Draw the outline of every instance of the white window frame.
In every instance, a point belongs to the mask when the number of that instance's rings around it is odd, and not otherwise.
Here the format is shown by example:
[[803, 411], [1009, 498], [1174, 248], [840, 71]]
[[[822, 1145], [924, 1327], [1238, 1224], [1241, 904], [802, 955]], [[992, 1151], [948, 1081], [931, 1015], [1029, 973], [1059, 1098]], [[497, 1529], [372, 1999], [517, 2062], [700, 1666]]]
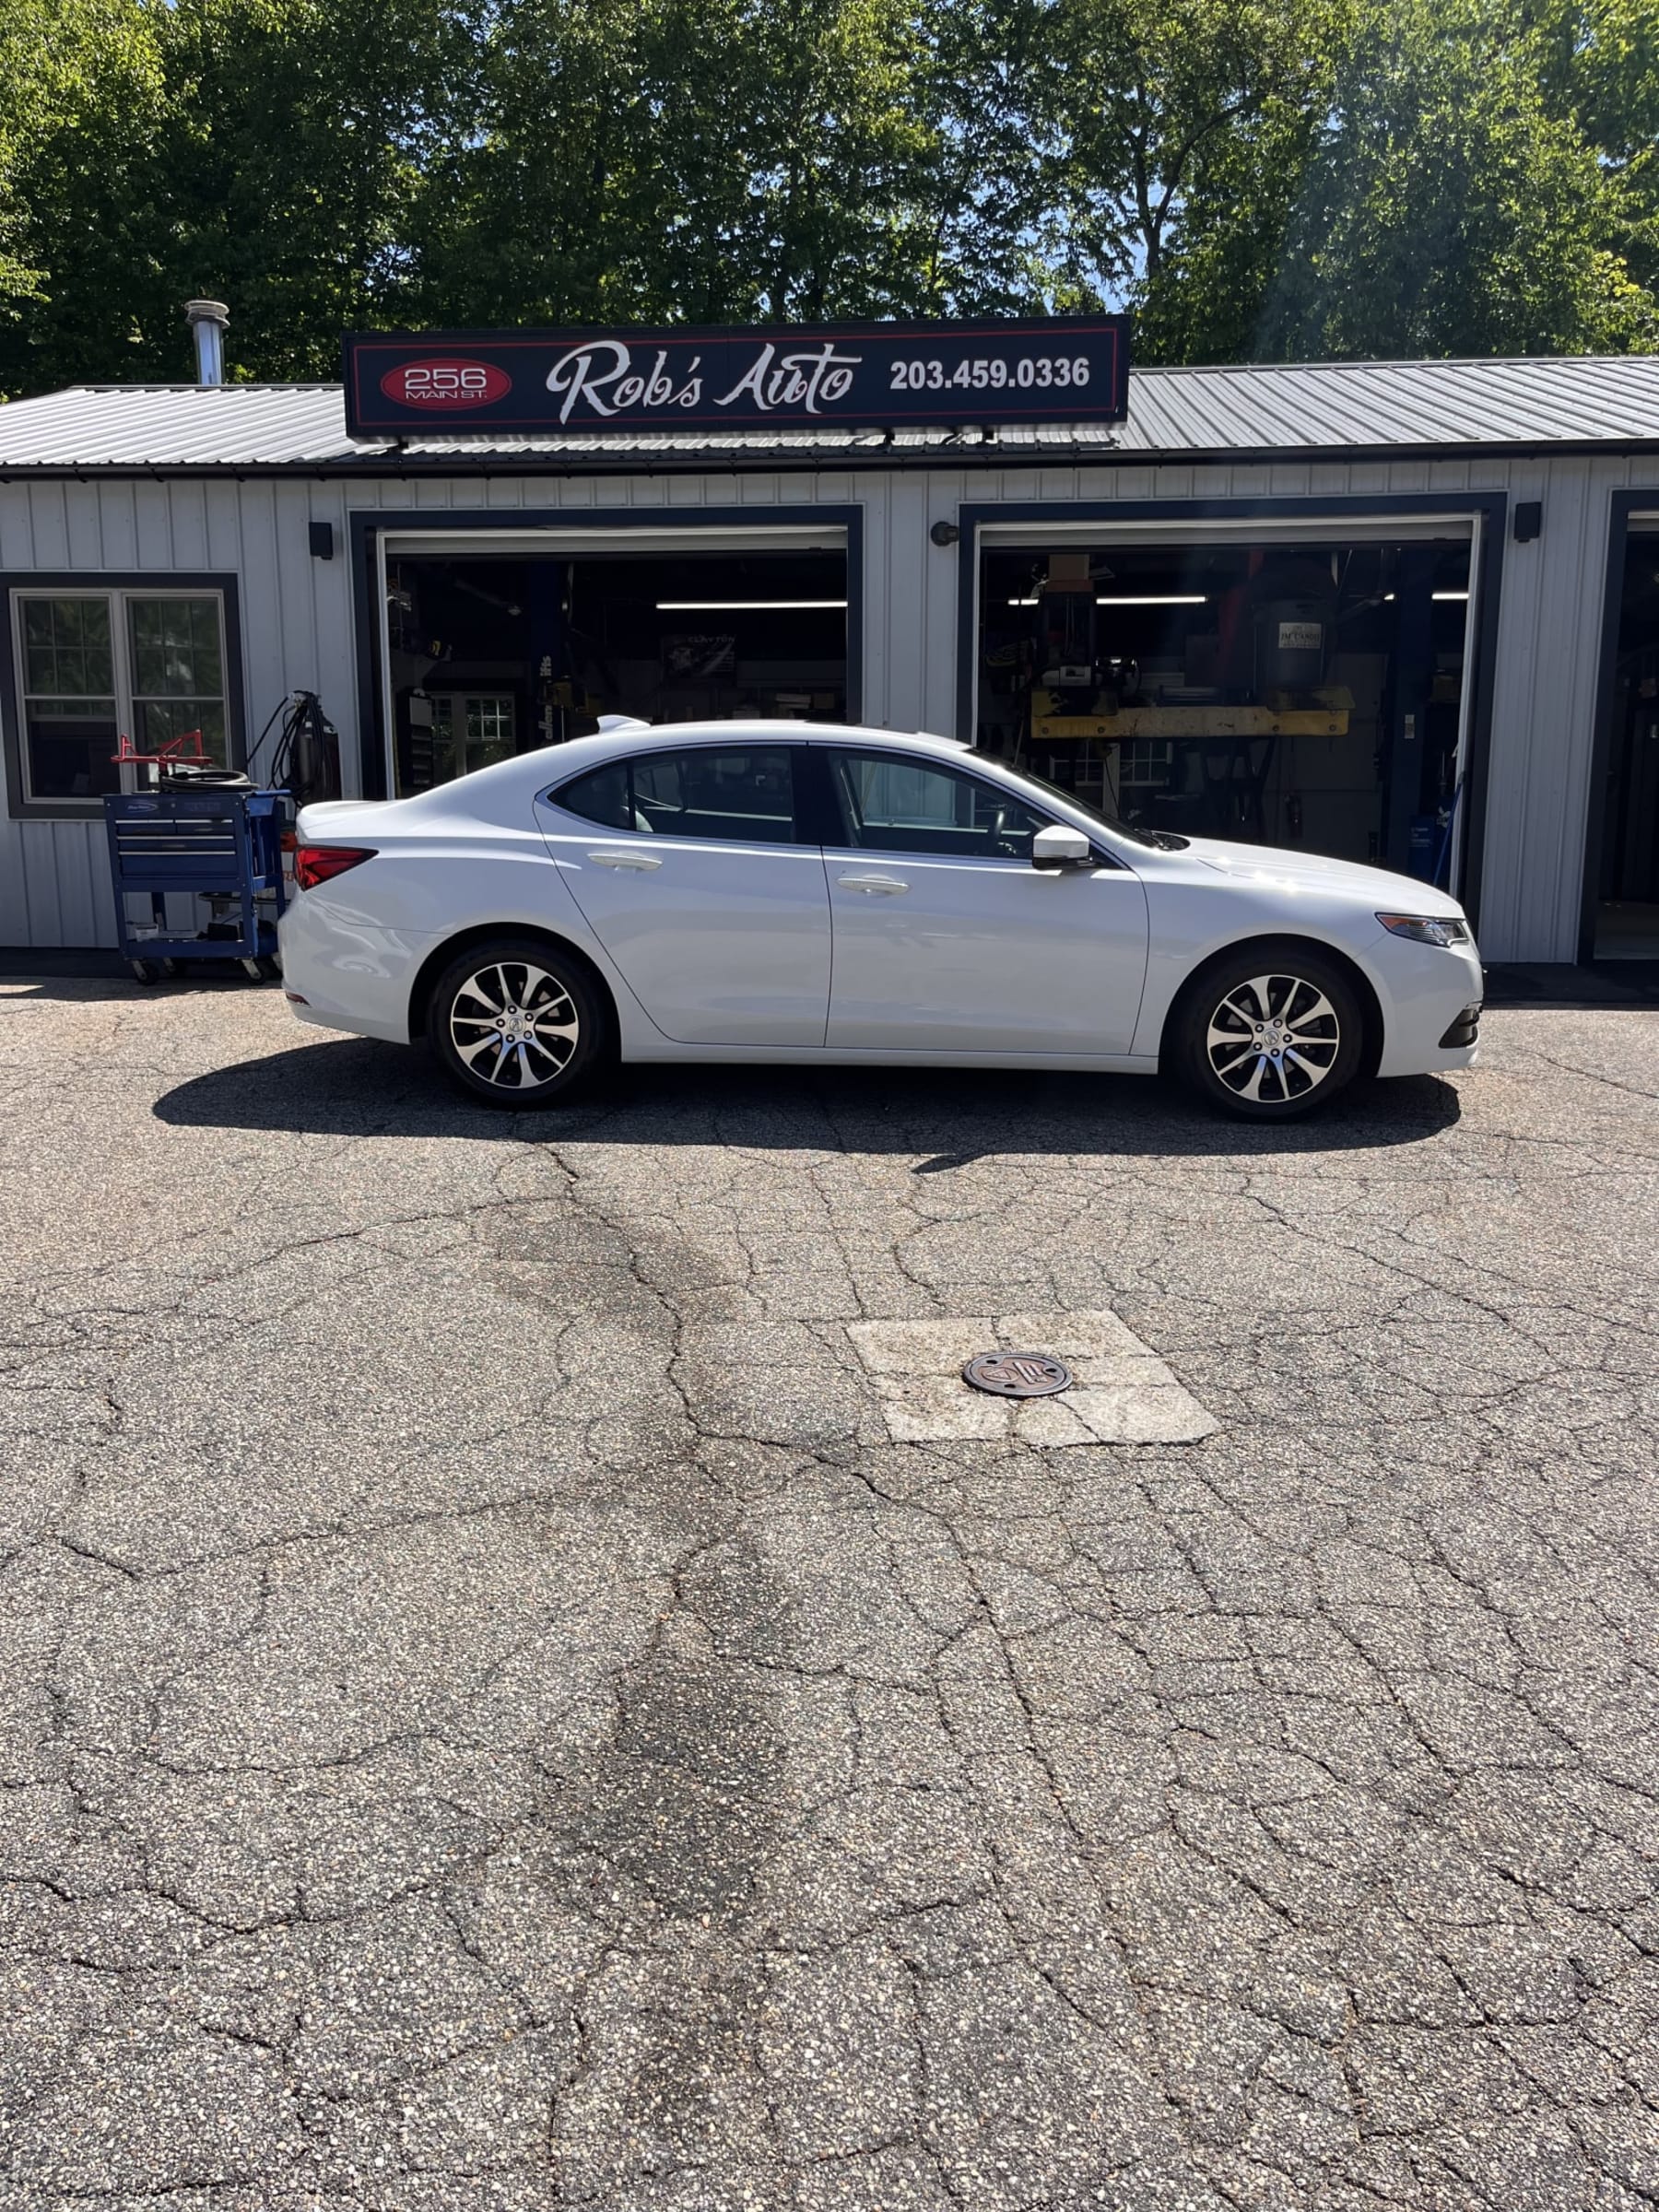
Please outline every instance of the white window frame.
[[[182, 582], [172, 577], [112, 582], [90, 574], [84, 580], [13, 583], [9, 588], [13, 708], [16, 714], [18, 798], [27, 813], [82, 817], [100, 814], [102, 799], [34, 792], [27, 701], [38, 695], [29, 692], [23, 612], [26, 602], [101, 598], [110, 609], [113, 695], [117, 734], [135, 735], [137, 724], [133, 680], [129, 603], [133, 601], [213, 599], [218, 608], [221, 683], [219, 697], [230, 766], [240, 749], [233, 684], [235, 667], [226, 589], [222, 583]], [[127, 792], [136, 787], [136, 774], [131, 767], [122, 769], [119, 788]]]
[[472, 742], [469, 726], [471, 707], [506, 708], [509, 743], [515, 742], [519, 725], [516, 697], [511, 690], [493, 689], [481, 686], [465, 688], [438, 688], [428, 691], [435, 708], [442, 701], [448, 720], [448, 736], [452, 749], [459, 745], [459, 757], [465, 764], [467, 747]]

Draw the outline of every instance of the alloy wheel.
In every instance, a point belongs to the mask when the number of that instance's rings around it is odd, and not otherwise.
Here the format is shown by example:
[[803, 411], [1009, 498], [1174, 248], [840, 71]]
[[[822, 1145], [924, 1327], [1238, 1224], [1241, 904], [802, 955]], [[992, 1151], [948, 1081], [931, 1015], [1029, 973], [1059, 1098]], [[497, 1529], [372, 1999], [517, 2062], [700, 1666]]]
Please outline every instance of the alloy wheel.
[[547, 970], [522, 960], [504, 960], [482, 967], [460, 984], [450, 1002], [449, 1035], [458, 1059], [475, 1077], [504, 1091], [533, 1091], [555, 1081], [568, 1066], [581, 1041], [580, 1011], [565, 986]]
[[1209, 1065], [1218, 1081], [1241, 1100], [1269, 1106], [1303, 1100], [1327, 1079], [1337, 1060], [1342, 1041], [1341, 1023], [1335, 1008], [1321, 986], [1295, 974], [1262, 974], [1234, 985], [1210, 1016], [1205, 1044]]

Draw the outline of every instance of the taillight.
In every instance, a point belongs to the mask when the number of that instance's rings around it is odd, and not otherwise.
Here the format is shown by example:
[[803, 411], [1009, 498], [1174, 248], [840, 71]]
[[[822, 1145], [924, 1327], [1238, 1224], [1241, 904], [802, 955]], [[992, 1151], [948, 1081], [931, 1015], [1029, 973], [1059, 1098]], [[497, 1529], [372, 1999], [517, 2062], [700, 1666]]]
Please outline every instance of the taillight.
[[375, 856], [375, 849], [299, 843], [294, 852], [294, 875], [300, 889], [311, 889]]

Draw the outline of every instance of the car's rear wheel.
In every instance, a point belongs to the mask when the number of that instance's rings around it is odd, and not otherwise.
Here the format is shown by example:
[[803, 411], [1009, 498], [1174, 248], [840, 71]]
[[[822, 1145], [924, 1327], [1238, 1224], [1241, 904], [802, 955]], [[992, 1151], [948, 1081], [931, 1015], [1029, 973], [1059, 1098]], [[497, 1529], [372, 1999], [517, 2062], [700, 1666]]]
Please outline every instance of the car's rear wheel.
[[1246, 947], [1210, 967], [1185, 996], [1179, 1018], [1175, 1058], [1182, 1076], [1200, 1095], [1231, 1115], [1254, 1120], [1288, 1120], [1323, 1107], [1348, 1087], [1360, 1067], [1365, 1044], [1363, 1018], [1357, 994], [1338, 966], [1314, 950], [1285, 944]]
[[602, 1041], [604, 1018], [598, 995], [581, 964], [552, 947], [533, 939], [501, 937], [474, 945], [452, 961], [437, 979], [429, 1008], [428, 1032], [441, 1063], [471, 1095], [497, 1106], [521, 1111], [543, 1108], [571, 1096], [589, 1072]]

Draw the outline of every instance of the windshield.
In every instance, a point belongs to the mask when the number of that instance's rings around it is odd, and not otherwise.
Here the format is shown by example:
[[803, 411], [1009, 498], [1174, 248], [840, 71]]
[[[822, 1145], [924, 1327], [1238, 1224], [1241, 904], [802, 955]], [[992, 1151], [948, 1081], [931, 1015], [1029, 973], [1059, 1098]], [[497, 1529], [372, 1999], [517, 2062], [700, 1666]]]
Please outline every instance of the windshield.
[[1090, 801], [996, 755], [977, 747], [970, 749], [970, 757], [986, 760], [1015, 779], [1078, 810], [1123, 837], [1155, 849], [1170, 851], [1185, 850], [1190, 841], [1182, 835], [1130, 824], [1100, 808]]

